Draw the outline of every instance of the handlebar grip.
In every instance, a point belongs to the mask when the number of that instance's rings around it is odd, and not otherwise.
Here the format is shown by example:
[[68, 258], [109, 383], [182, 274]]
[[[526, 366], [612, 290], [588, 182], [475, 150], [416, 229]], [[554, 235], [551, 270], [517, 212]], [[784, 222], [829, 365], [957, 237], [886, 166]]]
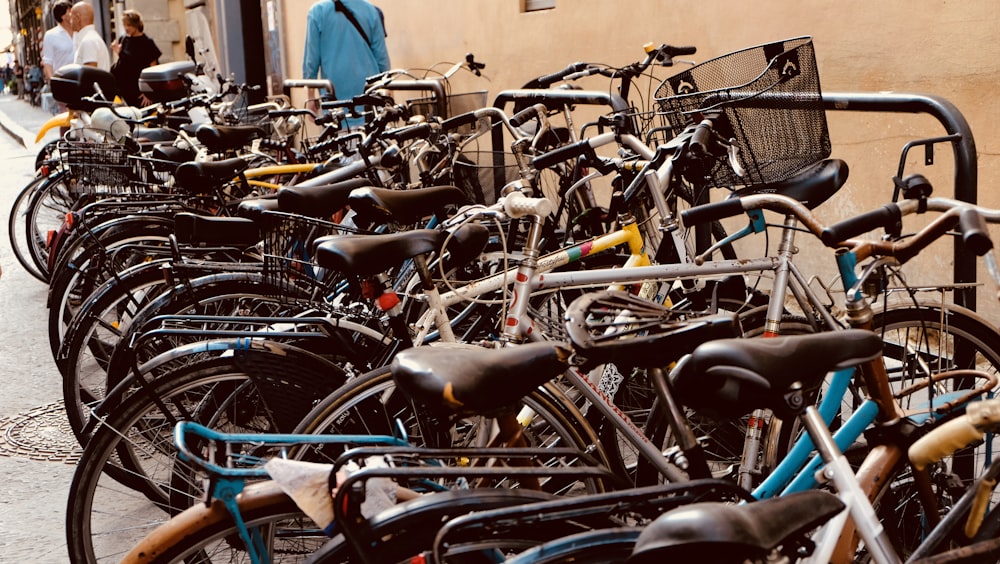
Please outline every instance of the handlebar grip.
[[468, 112], [448, 119], [442, 122], [441, 126], [443, 131], [450, 131], [462, 126], [474, 124], [478, 119], [474, 112]]
[[689, 140], [689, 150], [696, 154], [696, 156], [705, 156], [709, 154], [708, 146], [708, 142], [711, 137], [711, 130], [712, 124], [706, 120], [698, 124], [692, 134]]
[[550, 215], [554, 209], [552, 202], [546, 198], [536, 198], [528, 197], [519, 192], [512, 192], [505, 197], [503, 203], [504, 211], [508, 217], [514, 219], [534, 215], [542, 217]]
[[400, 128], [386, 133], [386, 137], [396, 140], [398, 142], [403, 142], [411, 139], [427, 137], [432, 132], [432, 127], [430, 123], [422, 123]]
[[342, 112], [331, 112], [315, 118], [314, 121], [316, 125], [323, 126], [334, 123], [340, 120], [343, 115]]
[[320, 108], [325, 110], [345, 108], [353, 107], [357, 104], [352, 100], [327, 100], [319, 102]]
[[560, 81], [568, 75], [579, 71], [586, 67], [587, 64], [582, 62], [578, 62], [572, 64], [561, 70], [551, 74], [538, 77], [532, 81], [533, 87], [542, 88], [547, 88], [556, 82]]
[[582, 140], [575, 143], [565, 145], [554, 150], [538, 156], [532, 159], [532, 165], [539, 170], [550, 167], [562, 162], [582, 155], [591, 150], [591, 148], [588, 140]]
[[697, 50], [696, 46], [669, 46], [668, 49], [670, 56], [677, 56], [692, 55], [696, 54]]
[[538, 115], [537, 110], [534, 105], [517, 113], [508, 120], [512, 127], [519, 127]]
[[970, 207], [966, 207], [959, 213], [959, 226], [962, 233], [963, 242], [966, 248], [978, 256], [982, 256], [989, 252], [993, 247], [993, 245], [987, 225], [981, 214], [974, 208]]
[[702, 205], [682, 211], [681, 216], [683, 223], [686, 227], [690, 227], [708, 222], [739, 215], [745, 212], [741, 201], [737, 198], [723, 200], [719, 202]]
[[908, 450], [908, 455], [914, 468], [921, 470], [962, 448], [982, 438], [984, 433], [975, 427], [967, 416], [963, 416], [944, 423], [913, 443]]
[[268, 116], [273, 118], [288, 117], [308, 114], [310, 110], [300, 109], [296, 109], [268, 110]]
[[901, 220], [902, 214], [897, 204], [893, 203], [839, 222], [824, 229], [821, 235], [821, 241], [827, 246], [833, 246], [843, 241], [880, 227], [885, 228], [891, 227]]

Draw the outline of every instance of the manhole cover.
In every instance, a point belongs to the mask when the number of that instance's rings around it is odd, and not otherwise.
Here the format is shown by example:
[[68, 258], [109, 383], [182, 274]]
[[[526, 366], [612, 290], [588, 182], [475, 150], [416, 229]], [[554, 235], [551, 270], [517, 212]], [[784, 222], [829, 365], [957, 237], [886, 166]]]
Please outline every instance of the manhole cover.
[[0, 456], [27, 458], [33, 460], [52, 461], [75, 464], [79, 459], [83, 451], [72, 432], [67, 419], [63, 401], [34, 408], [27, 412], [0, 419]]

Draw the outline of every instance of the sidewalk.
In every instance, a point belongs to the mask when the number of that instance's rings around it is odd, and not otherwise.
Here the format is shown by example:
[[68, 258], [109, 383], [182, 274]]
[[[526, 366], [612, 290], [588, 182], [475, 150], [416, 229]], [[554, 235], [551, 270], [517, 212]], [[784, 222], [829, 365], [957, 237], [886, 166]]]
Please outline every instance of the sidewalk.
[[[28, 150], [35, 148], [35, 138], [42, 125], [51, 118], [52, 114], [45, 111], [40, 107], [33, 107], [25, 100], [18, 100], [15, 94], [0, 94], [0, 129]], [[58, 128], [52, 128], [42, 140], [42, 144], [58, 138], [59, 134]]]

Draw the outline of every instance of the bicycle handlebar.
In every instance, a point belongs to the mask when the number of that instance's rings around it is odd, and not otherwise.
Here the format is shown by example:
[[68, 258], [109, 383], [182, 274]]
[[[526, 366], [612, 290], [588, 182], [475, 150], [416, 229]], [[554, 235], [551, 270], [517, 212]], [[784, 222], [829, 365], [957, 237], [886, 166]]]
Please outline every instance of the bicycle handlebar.
[[416, 125], [407, 126], [385, 132], [383, 136], [398, 142], [402, 142], [418, 138], [426, 138], [433, 132], [435, 124], [429, 123], [414, 124]]
[[594, 151], [590, 143], [590, 139], [585, 139], [580, 141], [562, 146], [554, 150], [541, 155], [532, 159], [532, 165], [537, 169], [541, 169], [548, 168], [565, 161], [566, 161]]
[[[915, 234], [903, 240], [876, 241], [872, 240], [844, 239], [828, 234], [824, 240], [823, 234], [828, 228], [820, 223], [808, 208], [800, 202], [786, 196], [775, 194], [756, 194], [704, 205], [681, 212], [681, 217], [685, 225], [690, 227], [700, 222], [737, 215], [741, 211], [760, 209], [795, 216], [802, 225], [829, 247], [851, 247], [859, 260], [873, 256], [893, 257], [903, 264], [933, 242], [960, 224], [960, 216], [964, 213], [970, 215], [964, 221], [971, 233], [968, 239], [974, 248], [988, 253], [993, 243], [987, 243], [988, 235], [984, 225], [978, 222], [1000, 223], [1000, 210], [984, 208], [965, 202], [944, 198], [930, 198], [926, 200], [906, 200], [891, 205], [897, 207], [900, 217], [929, 210], [943, 213]], [[877, 218], [896, 213], [877, 210], [861, 221], [873, 221]], [[973, 219], [972, 213], [978, 216], [978, 220]]]
[[555, 210], [552, 202], [546, 198], [535, 198], [526, 196], [519, 192], [512, 192], [505, 197], [503, 201], [503, 208], [508, 217], [515, 219], [533, 215], [543, 217], [550, 215]]
[[912, 464], [917, 470], [922, 470], [963, 448], [981, 439], [986, 431], [996, 430], [1000, 423], [1000, 398], [969, 403], [966, 414], [938, 426], [912, 444], [907, 451]]
[[820, 237], [825, 246], [832, 246], [839, 242], [858, 236], [874, 229], [891, 227], [901, 221], [902, 213], [897, 204], [891, 203], [880, 208], [860, 214], [837, 223], [824, 229]]
[[444, 120], [441, 125], [442, 131], [450, 131], [465, 125], [470, 125], [474, 123], [479, 119], [477, 116], [475, 111], [469, 112]]
[[580, 62], [574, 62], [563, 69], [559, 71], [538, 77], [528, 82], [524, 88], [548, 88], [553, 84], [564, 79], [571, 74], [578, 73], [589, 67], [590, 63]]
[[702, 205], [682, 211], [681, 218], [685, 226], [689, 227], [739, 215], [745, 212], [745, 209], [741, 199], [733, 198]]
[[993, 244], [984, 218], [977, 208], [967, 207], [962, 209], [959, 215], [959, 226], [962, 233], [964, 247], [979, 256], [983, 256], [993, 248]]

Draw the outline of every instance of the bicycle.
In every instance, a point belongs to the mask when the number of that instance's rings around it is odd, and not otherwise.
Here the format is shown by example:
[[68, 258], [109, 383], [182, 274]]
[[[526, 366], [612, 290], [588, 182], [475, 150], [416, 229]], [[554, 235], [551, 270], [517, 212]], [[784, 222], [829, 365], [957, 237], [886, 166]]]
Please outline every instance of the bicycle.
[[[636, 280], [645, 279], [643, 278], [638, 278], [639, 274], [646, 275], [651, 275], [651, 271], [637, 272], [641, 269], [636, 269], [636, 276], [637, 276]], [[661, 454], [657, 452], [654, 456], [657, 458], [662, 458]], [[507, 276], [514, 276], [511, 274], [509, 274], [504, 277], [501, 277], [501, 280]], [[673, 274], [677, 272], [675, 271], [670, 273]], [[696, 274], [691, 274], [692, 276], [696, 276]], [[380, 388], [384, 391], [386, 388]], [[500, 284], [502, 285], [502, 281]], [[666, 272], [668, 271], [663, 271]]]

